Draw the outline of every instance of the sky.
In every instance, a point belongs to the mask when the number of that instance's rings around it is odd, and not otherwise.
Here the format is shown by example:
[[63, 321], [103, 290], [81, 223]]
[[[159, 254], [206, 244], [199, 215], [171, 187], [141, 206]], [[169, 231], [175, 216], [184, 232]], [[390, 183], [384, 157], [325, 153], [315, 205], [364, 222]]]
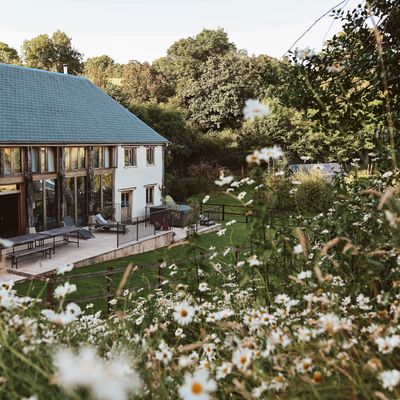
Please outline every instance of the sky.
[[[19, 51], [24, 40], [45, 33], [50, 35], [57, 29], [64, 31], [72, 38], [73, 46], [83, 53], [85, 58], [107, 54], [120, 63], [125, 63], [130, 60], [147, 61], [151, 62], [165, 55], [169, 46], [179, 39], [197, 34], [204, 28], [212, 29], [223, 28], [238, 48], [247, 50], [249, 54], [265, 54], [279, 58], [285, 53], [292, 44], [315, 20], [341, 0], [0, 0], [1, 9], [0, 20], [0, 41], [5, 42]], [[309, 47], [316, 50], [320, 49], [324, 40], [340, 30], [340, 23], [326, 16], [298, 43], [298, 47]], [[358, 4], [359, 0], [349, 0], [345, 9], [352, 8]]]

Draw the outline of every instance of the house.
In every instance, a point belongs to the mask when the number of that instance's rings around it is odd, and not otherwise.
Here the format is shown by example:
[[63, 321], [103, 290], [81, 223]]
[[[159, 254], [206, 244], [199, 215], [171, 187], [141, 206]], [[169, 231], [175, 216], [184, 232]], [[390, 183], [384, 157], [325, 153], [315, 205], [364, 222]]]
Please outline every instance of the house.
[[86, 225], [90, 216], [99, 211], [114, 215], [115, 220], [127, 220], [144, 214], [148, 205], [161, 205], [164, 174], [164, 163], [165, 151], [168, 141], [85, 78], [12, 65], [0, 64], [0, 238], [27, 233], [33, 227], [38, 231], [57, 226], [69, 215], [78, 226]]

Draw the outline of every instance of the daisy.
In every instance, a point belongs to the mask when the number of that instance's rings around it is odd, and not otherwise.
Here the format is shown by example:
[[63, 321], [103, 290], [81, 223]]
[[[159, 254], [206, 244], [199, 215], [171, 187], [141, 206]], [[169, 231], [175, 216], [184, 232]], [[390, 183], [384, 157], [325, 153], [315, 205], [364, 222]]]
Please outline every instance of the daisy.
[[383, 388], [392, 391], [394, 387], [398, 385], [400, 381], [400, 371], [393, 369], [394, 370], [389, 370], [381, 372], [378, 376], [382, 383]]
[[227, 185], [228, 185], [232, 182], [234, 178], [233, 176], [229, 176], [225, 177], [223, 171], [220, 175], [219, 180], [215, 180], [215, 184], [221, 187]]
[[187, 325], [192, 322], [193, 318], [195, 314], [195, 308], [190, 305], [187, 301], [183, 301], [183, 302], [179, 304], [175, 307], [174, 316], [175, 321], [176, 321], [181, 325]]
[[250, 120], [267, 115], [271, 112], [268, 106], [261, 103], [257, 100], [253, 99], [246, 100], [245, 105], [243, 109], [244, 119], [249, 120]]
[[276, 146], [274, 146], [270, 148], [266, 147], [261, 149], [261, 159], [267, 162], [271, 159], [278, 159], [283, 156], [283, 152], [280, 147], [275, 145]]
[[245, 370], [249, 367], [251, 363], [252, 353], [248, 348], [238, 348], [233, 354], [232, 358], [232, 362], [237, 368], [241, 370]]
[[41, 314], [49, 320], [49, 321], [59, 325], [65, 326], [70, 324], [75, 321], [78, 316], [80, 315], [81, 311], [80, 307], [74, 303], [69, 303], [67, 306], [65, 312], [57, 313], [52, 310], [48, 309], [42, 310]]
[[257, 266], [261, 265], [261, 261], [259, 260], [258, 259], [256, 255], [254, 255], [247, 260], [249, 265], [249, 266], [254, 267], [252, 266]]
[[58, 267], [57, 268], [57, 274], [60, 275], [65, 274], [63, 273], [68, 272], [71, 271], [74, 267], [74, 265], [72, 264], [65, 264]]
[[258, 164], [259, 166], [261, 159], [261, 153], [257, 150], [254, 151], [254, 152], [246, 156], [246, 162], [249, 164]]
[[204, 204], [208, 202], [210, 198], [210, 197], [211, 196], [207, 195], [203, 198], [202, 203]]
[[303, 248], [301, 244], [296, 244], [298, 245], [294, 246], [293, 251], [294, 254], [299, 254], [303, 253], [304, 249], [303, 251]]
[[297, 273], [297, 278], [300, 280], [305, 280], [303, 279], [311, 278], [312, 274], [313, 273], [309, 270], [305, 270], [307, 271], [303, 271], [298, 274]]
[[67, 294], [69, 294], [74, 292], [78, 289], [77, 288], [75, 284], [70, 284], [69, 282], [65, 282], [65, 284], [64, 285], [60, 285], [55, 289], [54, 293], [54, 297], [57, 298], [65, 298]]
[[222, 365], [217, 368], [216, 373], [216, 379], [219, 380], [223, 379], [232, 372], [232, 364], [227, 362], [224, 362]]
[[237, 197], [240, 201], [241, 200], [248, 194], [244, 191], [242, 192], [240, 192]]
[[207, 400], [210, 398], [209, 394], [216, 391], [217, 387], [216, 382], [209, 378], [209, 374], [206, 369], [197, 370], [193, 375], [186, 373], [183, 385], [179, 388], [179, 392], [180, 396], [183, 400]]
[[207, 283], [206, 282], [202, 282], [200, 283], [198, 288], [200, 292], [204, 292], [208, 290], [209, 288]]

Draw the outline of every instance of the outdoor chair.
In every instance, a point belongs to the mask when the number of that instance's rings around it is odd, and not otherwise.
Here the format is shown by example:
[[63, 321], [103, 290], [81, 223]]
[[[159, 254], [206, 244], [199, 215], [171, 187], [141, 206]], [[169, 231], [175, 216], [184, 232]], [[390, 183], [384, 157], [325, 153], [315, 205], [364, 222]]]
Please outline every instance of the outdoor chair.
[[117, 223], [112, 221], [108, 221], [101, 215], [103, 214], [98, 213], [95, 217], [95, 223], [90, 225], [92, 228], [92, 226], [97, 230], [109, 231], [114, 230], [117, 232], [122, 232], [124, 235], [128, 230], [125, 224]]
[[[80, 238], [87, 240], [95, 237], [91, 232], [83, 228], [81, 228], [78, 233]], [[73, 220], [72, 217], [68, 216], [66, 216], [63, 222], [63, 225], [67, 227], [74, 227], [75, 225]]]

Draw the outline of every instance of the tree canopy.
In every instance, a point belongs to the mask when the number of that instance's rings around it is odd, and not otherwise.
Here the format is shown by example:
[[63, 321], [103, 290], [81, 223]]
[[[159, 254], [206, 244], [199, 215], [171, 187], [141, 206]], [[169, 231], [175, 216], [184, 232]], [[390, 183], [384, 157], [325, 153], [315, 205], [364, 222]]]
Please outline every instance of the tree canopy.
[[18, 64], [20, 63], [20, 59], [17, 50], [11, 47], [7, 44], [3, 42], [0, 42], [0, 61], [1, 63], [12, 64]]
[[59, 72], [63, 72], [63, 65], [67, 63], [68, 67], [69, 73], [74, 74], [79, 74], [83, 69], [82, 60], [83, 56], [79, 51], [72, 47], [71, 39], [63, 32], [58, 30], [50, 37], [46, 34], [42, 34], [30, 40], [25, 40], [22, 46], [22, 52], [24, 61], [27, 66], [37, 68], [50, 70]]

